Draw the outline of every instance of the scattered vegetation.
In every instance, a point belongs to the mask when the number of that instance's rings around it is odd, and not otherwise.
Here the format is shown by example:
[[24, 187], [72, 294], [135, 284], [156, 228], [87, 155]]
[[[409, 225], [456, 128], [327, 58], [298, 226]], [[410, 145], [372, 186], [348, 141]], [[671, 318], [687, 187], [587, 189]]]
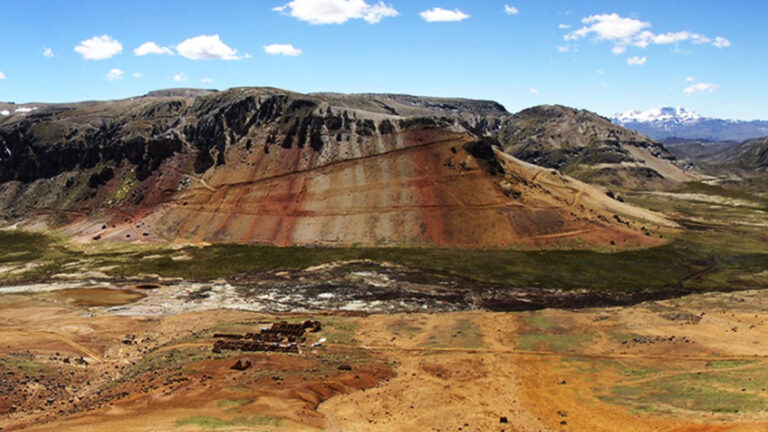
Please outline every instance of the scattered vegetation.
[[279, 427], [283, 423], [280, 417], [258, 415], [249, 417], [237, 417], [230, 420], [222, 420], [216, 417], [204, 416], [198, 416], [188, 417], [177, 421], [175, 426], [180, 427], [191, 425], [207, 429], [216, 429], [220, 428], [241, 426], [246, 427], [266, 426]]
[[604, 401], [621, 405], [627, 405], [637, 410], [670, 411], [670, 408], [692, 411], [720, 413], [758, 412], [768, 410], [768, 399], [754, 386], [764, 385], [759, 375], [749, 371], [726, 373], [686, 374], [668, 376], [634, 385], [622, 385], [611, 388], [610, 395], [602, 397]]
[[456, 319], [451, 326], [439, 327], [435, 328], [426, 341], [419, 345], [423, 347], [436, 348], [481, 348], [483, 345], [483, 334], [471, 319]]
[[[379, 262], [392, 262], [450, 279], [466, 279], [515, 287], [605, 290], [619, 292], [674, 288], [688, 291], [763, 288], [768, 281], [766, 270], [768, 252], [765, 235], [766, 213], [764, 200], [745, 190], [694, 183], [684, 187], [680, 192], [693, 192], [749, 200], [749, 207], [685, 200], [650, 194], [624, 194], [629, 202], [672, 215], [686, 229], [667, 244], [654, 248], [613, 253], [598, 251], [572, 250], [530, 251], [512, 250], [459, 250], [428, 248], [364, 248], [280, 247], [264, 245], [221, 244], [199, 247], [172, 248], [166, 245], [96, 244], [76, 247], [59, 236], [15, 230], [0, 232], [0, 281], [4, 284], [43, 279], [68, 270], [67, 266], [91, 270], [103, 269], [109, 276], [126, 277], [148, 274], [205, 281], [250, 272], [279, 269], [300, 269], [333, 261], [367, 259]], [[192, 258], [188, 260], [173, 260], [181, 253]]]

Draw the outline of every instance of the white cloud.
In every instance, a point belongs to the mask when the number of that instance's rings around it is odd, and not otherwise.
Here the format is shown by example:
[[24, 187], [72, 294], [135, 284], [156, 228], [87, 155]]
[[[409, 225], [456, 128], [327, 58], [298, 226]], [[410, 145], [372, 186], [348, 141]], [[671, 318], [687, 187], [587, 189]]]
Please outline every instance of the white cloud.
[[707, 92], [711, 93], [718, 89], [719, 85], [711, 83], [697, 83], [689, 86], [684, 89], [683, 92], [688, 95], [691, 95], [696, 93]]
[[176, 82], [184, 82], [188, 81], [189, 78], [188, 78], [187, 74], [183, 73], [178, 73], [173, 76], [173, 80]]
[[600, 69], [597, 69], [596, 72], [598, 75], [603, 75], [604, 73], [604, 71]]
[[729, 40], [722, 37], [718, 36], [713, 43], [713, 47], [714, 46], [721, 49], [724, 48], [729, 47], [731, 46], [731, 42]]
[[213, 83], [214, 81], [214, 79], [210, 78], [204, 78], [200, 79], [200, 82], [205, 83]]
[[102, 60], [110, 58], [121, 53], [123, 49], [122, 44], [108, 35], [103, 35], [101, 36], [95, 36], [90, 39], [85, 40], [75, 47], [75, 51], [82, 55], [85, 60]]
[[294, 0], [284, 5], [273, 9], [273, 11], [280, 12], [314, 25], [329, 24], [342, 24], [351, 19], [362, 19], [367, 22], [373, 24], [380, 22], [383, 18], [399, 16], [397, 10], [381, 1], [374, 4], [369, 4], [364, 0]]
[[122, 80], [124, 73], [123, 71], [117, 68], [113, 68], [106, 74], [106, 78], [110, 81], [115, 81]]
[[177, 52], [183, 57], [194, 60], [222, 59], [223, 60], [238, 60], [243, 57], [237, 56], [237, 50], [226, 45], [220, 38], [218, 34], [214, 35], [202, 35], [185, 40], [176, 47]]
[[304, 52], [300, 49], [296, 48], [291, 44], [271, 44], [263, 47], [265, 52], [271, 55], [294, 56], [299, 56]]
[[630, 57], [632, 58], [627, 59], [627, 64], [633, 66], [640, 66], [645, 64], [647, 60], [647, 56], [640, 57], [636, 56]]
[[43, 50], [42, 54], [44, 57], [51, 58], [55, 56], [55, 55], [52, 49], [48, 47], [45, 47]]
[[6, 75], [0, 70], [0, 80], [2, 80], [6, 79]]
[[685, 81], [688, 82], [694, 82], [695, 80], [695, 78], [691, 76], [689, 76], [685, 78]]
[[505, 5], [504, 8], [504, 12], [508, 15], [515, 15], [519, 14], [519, 10], [517, 7], [513, 6]]
[[159, 55], [173, 55], [173, 51], [167, 47], [159, 47], [156, 43], [152, 41], [148, 41], [143, 44], [137, 48], [133, 51], [136, 56], [145, 56], [150, 54]]
[[685, 41], [689, 41], [694, 44], [703, 44], [711, 42], [711, 40], [705, 36], [687, 31], [680, 31], [678, 32], [671, 32], [655, 35], [650, 32], [642, 32], [640, 39], [642, 41], [650, 41], [655, 44], [660, 45], [684, 42]]
[[[711, 44], [719, 48], [724, 48], [730, 46], [730, 41], [718, 36], [714, 41], [706, 36], [686, 30], [656, 34], [649, 30], [652, 26], [651, 23], [632, 18], [627, 18], [613, 13], [607, 14], [592, 15], [582, 19], [583, 27], [564, 35], [565, 41], [573, 41], [592, 36], [598, 41], [609, 41], [614, 44], [612, 51], [617, 55], [626, 52], [627, 47], [632, 46], [643, 49], [647, 48], [650, 44], [656, 45], [679, 44], [686, 42], [696, 45]], [[561, 24], [560, 29], [568, 28]]]
[[570, 24], [566, 24], [562, 23], [558, 25], [559, 30], [560, 29], [570, 29], [572, 26]]
[[142, 76], [144, 75], [140, 72], [135, 72], [134, 74], [133, 72], [133, 77], [137, 79], [144, 77]]
[[537, 88], [531, 87], [530, 89], [529, 87], [529, 92], [533, 94], [538, 94], [539, 92]]
[[448, 10], [438, 7], [421, 12], [420, 15], [426, 22], [459, 22], [471, 17], [467, 14], [458, 9]]
[[624, 18], [614, 13], [610, 14], [593, 15], [582, 19], [582, 23], [587, 25], [573, 32], [566, 36], [567, 40], [573, 40], [592, 35], [601, 40], [625, 40], [636, 34], [642, 30], [651, 26], [650, 22], [645, 22], [630, 18]]
[[558, 46], [556, 47], [558, 51], [558, 52], [565, 53], [570, 51], [570, 48], [567, 46]]

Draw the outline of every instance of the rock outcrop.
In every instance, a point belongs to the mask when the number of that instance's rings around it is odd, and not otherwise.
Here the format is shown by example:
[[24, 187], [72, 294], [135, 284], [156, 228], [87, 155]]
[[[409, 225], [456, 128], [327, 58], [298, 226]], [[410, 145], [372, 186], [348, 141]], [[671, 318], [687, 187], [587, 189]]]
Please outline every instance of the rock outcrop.
[[645, 225], [664, 226], [665, 220], [606, 197], [603, 192], [553, 171], [529, 165], [506, 154], [494, 133], [511, 127], [502, 106], [491, 102], [376, 95], [299, 94], [270, 88], [240, 88], [221, 92], [181, 90], [156, 92], [139, 98], [110, 102], [39, 106], [35, 111], [0, 118], [0, 213], [6, 220], [43, 221], [84, 239], [198, 241], [316, 245], [427, 245], [453, 247], [544, 247], [562, 243], [640, 246], [658, 242]]

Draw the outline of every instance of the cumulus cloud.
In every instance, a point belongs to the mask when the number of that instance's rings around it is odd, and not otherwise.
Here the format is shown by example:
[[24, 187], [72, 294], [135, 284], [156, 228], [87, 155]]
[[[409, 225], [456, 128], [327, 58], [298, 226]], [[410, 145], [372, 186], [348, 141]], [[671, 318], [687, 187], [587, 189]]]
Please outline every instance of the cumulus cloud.
[[183, 73], [178, 73], [173, 76], [173, 80], [176, 82], [184, 82], [188, 81], [189, 78], [187, 74]]
[[598, 39], [603, 40], [622, 40], [627, 39], [635, 35], [644, 29], [650, 27], [651, 23], [629, 18], [624, 18], [613, 12], [613, 14], [602, 14], [589, 16], [582, 19], [582, 23], [586, 25], [565, 36], [565, 40], [574, 40], [593, 35]]
[[421, 12], [420, 15], [426, 22], [459, 22], [471, 17], [467, 14], [458, 9], [449, 10], [438, 7]]
[[238, 60], [243, 58], [237, 55], [237, 50], [226, 45], [220, 38], [218, 34], [214, 35], [202, 35], [190, 38], [177, 45], [176, 50], [182, 56], [189, 59], [196, 60], [222, 59], [223, 60]]
[[55, 55], [52, 49], [53, 48], [45, 47], [43, 50], [42, 55], [45, 57], [49, 58], [53, 58]]
[[531, 87], [530, 89], [529, 87], [529, 92], [533, 94], [538, 94], [539, 92], [537, 88]]
[[707, 92], [711, 93], [715, 91], [720, 86], [712, 83], [697, 83], [689, 86], [684, 89], [683, 92], [688, 95], [691, 95], [696, 93]]
[[271, 44], [263, 47], [265, 52], [271, 55], [294, 56], [299, 56], [304, 52], [300, 49], [296, 48], [291, 44]]
[[721, 49], [724, 48], [729, 47], [731, 46], [731, 42], [727, 39], [718, 36], [713, 43], [714, 46]]
[[[632, 37], [634, 38], [629, 43], [634, 46], [640, 48], [645, 48], [652, 44], [658, 45], [677, 44], [684, 42], [689, 42], [696, 45], [706, 44], [711, 42], [711, 39], [705, 36], [687, 31], [671, 32], [660, 34], [655, 34], [649, 31], [644, 31]], [[627, 43], [626, 41], [621, 42], [622, 43]]]
[[558, 25], [559, 30], [560, 29], [570, 29], [572, 26], [568, 24], [566, 24], [562, 23]]
[[631, 66], [640, 66], [645, 64], [647, 60], [646, 56], [641, 57], [637, 56], [634, 56], [627, 59], [627, 64]]
[[133, 75], [134, 78], [138, 79], [143, 77], [143, 74], [140, 72], [134, 72]]
[[692, 76], [687, 76], [685, 79], [686, 82], [694, 82], [695, 80], [696, 79]]
[[519, 11], [517, 7], [513, 6], [505, 5], [504, 8], [504, 12], [508, 15], [515, 15], [519, 14]]
[[173, 51], [167, 47], [159, 47], [156, 43], [152, 41], [148, 41], [143, 44], [137, 48], [133, 51], [136, 56], [144, 56], [152, 54], [157, 55], [173, 55]]
[[113, 68], [106, 74], [106, 78], [110, 81], [115, 81], [122, 80], [124, 73], [123, 71], [117, 68]]
[[353, 19], [361, 19], [372, 24], [379, 23], [383, 18], [399, 16], [397, 10], [381, 1], [374, 4], [369, 4], [364, 0], [294, 0], [284, 5], [273, 9], [273, 11], [279, 12], [314, 25], [329, 24], [341, 24]]
[[558, 52], [565, 53], [570, 51], [570, 48], [567, 46], [558, 46], [556, 47], [558, 51]]
[[6, 79], [6, 75], [0, 70], [0, 80], [2, 80]]
[[204, 83], [213, 83], [214, 81], [214, 79], [210, 78], [203, 78], [199, 80], [201, 81], [199, 82]]
[[73, 49], [77, 52], [82, 55], [85, 60], [102, 60], [110, 58], [121, 53], [123, 49], [122, 44], [108, 35], [104, 35], [100, 36], [95, 36], [89, 39], [83, 41]]
[[[730, 41], [722, 37], [717, 37], [713, 40], [707, 36], [686, 30], [661, 33], [655, 33], [649, 30], [652, 26], [650, 22], [624, 17], [614, 13], [593, 15], [582, 19], [583, 26], [563, 36], [566, 41], [575, 41], [592, 36], [596, 41], [607, 41], [613, 44], [612, 51], [616, 54], [623, 54], [629, 46], [644, 49], [651, 45], [660, 45], [688, 43], [696, 45], [711, 44], [719, 48], [725, 48], [730, 46]], [[561, 25], [561, 29], [568, 28]]]

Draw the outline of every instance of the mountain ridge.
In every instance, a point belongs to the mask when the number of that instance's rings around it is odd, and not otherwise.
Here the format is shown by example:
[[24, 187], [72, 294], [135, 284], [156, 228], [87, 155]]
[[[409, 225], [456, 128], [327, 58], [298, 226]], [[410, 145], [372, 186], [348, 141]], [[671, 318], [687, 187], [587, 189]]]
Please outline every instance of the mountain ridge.
[[663, 107], [642, 111], [638, 110], [615, 114], [610, 118], [613, 123], [639, 132], [657, 140], [664, 140], [672, 138], [678, 138], [717, 141], [740, 141], [768, 136], [768, 121], [760, 120], [745, 121], [713, 118], [702, 116], [695, 112], [686, 108]]
[[[282, 245], [427, 245], [453, 247], [540, 247], [574, 238], [590, 245], [638, 246], [659, 243], [649, 230], [669, 223], [652, 213], [618, 202], [598, 189], [550, 170], [535, 167], [503, 153], [497, 139], [472, 131], [491, 130], [502, 122], [498, 105], [467, 101], [451, 104], [426, 98], [415, 104], [401, 97], [308, 95], [268, 88], [238, 88], [199, 95], [171, 92], [118, 101], [40, 106], [37, 111], [0, 118], [0, 214], [7, 220], [30, 219], [55, 226], [84, 241], [99, 240], [138, 241], [151, 240], [268, 243]], [[478, 104], [491, 110], [461, 109], [461, 104]]]

